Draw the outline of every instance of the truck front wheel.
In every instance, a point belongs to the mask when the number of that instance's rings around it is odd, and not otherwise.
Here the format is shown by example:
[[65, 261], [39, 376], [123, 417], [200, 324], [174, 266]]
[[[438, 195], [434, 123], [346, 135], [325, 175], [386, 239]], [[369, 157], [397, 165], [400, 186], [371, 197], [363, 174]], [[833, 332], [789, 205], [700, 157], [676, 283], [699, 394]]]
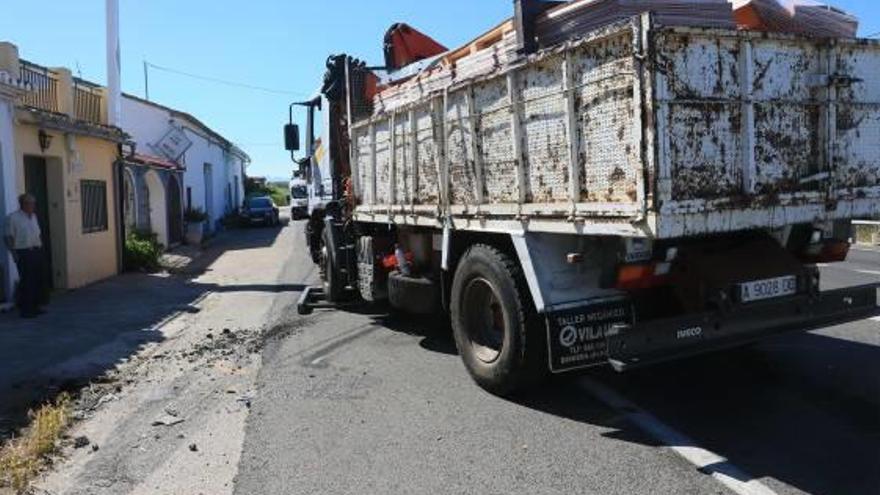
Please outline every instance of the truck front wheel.
[[335, 258], [333, 251], [332, 253], [333, 246], [331, 242], [329, 230], [325, 228], [322, 233], [321, 239], [320, 256], [320, 268], [321, 278], [323, 283], [324, 295], [327, 302], [332, 303], [340, 302], [343, 291], [342, 283]]
[[454, 336], [459, 353], [471, 376], [482, 388], [497, 395], [508, 395], [524, 388], [543, 376], [541, 339], [534, 323], [533, 310], [524, 290], [519, 266], [508, 256], [499, 250], [488, 245], [475, 245], [468, 250], [460, 261], [454, 277], [451, 296], [451, 316]]

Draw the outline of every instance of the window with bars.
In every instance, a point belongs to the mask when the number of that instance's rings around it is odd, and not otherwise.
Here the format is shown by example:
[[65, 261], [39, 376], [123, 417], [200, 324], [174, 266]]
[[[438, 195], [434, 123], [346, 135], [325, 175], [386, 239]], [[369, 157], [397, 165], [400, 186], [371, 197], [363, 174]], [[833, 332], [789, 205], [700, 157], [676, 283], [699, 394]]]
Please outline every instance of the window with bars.
[[91, 233], [108, 231], [107, 191], [106, 181], [90, 180], [81, 180], [81, 199], [82, 215], [83, 233]]

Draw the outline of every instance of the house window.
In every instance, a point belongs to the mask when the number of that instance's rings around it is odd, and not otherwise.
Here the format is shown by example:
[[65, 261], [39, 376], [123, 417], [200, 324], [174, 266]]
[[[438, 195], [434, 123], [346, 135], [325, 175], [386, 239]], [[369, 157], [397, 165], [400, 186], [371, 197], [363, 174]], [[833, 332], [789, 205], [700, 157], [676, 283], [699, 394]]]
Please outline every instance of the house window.
[[107, 187], [105, 181], [87, 180], [81, 180], [81, 200], [83, 233], [88, 233], [103, 232], [108, 230]]

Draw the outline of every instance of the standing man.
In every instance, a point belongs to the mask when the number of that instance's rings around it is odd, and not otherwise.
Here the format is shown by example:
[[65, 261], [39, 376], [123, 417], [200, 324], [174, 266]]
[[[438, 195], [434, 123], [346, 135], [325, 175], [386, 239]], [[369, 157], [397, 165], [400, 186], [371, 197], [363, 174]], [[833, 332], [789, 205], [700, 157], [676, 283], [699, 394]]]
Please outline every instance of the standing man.
[[41, 232], [36, 213], [36, 198], [29, 194], [24, 194], [19, 197], [20, 209], [8, 216], [6, 223], [5, 241], [8, 248], [12, 253], [19, 272], [18, 303], [22, 318], [35, 318], [43, 312], [38, 308], [42, 289], [42, 249]]

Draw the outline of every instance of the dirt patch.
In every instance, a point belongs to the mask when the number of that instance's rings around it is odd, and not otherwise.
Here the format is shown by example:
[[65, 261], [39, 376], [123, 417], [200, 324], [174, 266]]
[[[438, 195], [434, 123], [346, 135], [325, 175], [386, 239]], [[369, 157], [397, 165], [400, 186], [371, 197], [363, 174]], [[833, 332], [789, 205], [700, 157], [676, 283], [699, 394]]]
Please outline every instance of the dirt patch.
[[10, 441], [0, 451], [0, 488], [10, 488], [19, 493], [24, 491], [33, 479], [51, 460], [49, 456], [57, 451], [62, 435], [70, 425], [72, 408], [70, 397], [63, 393], [55, 401], [46, 404], [30, 413], [31, 423], [21, 436]]
[[[118, 400], [125, 395], [128, 387], [136, 384], [150, 372], [148, 368], [155, 365], [187, 369], [210, 368], [220, 373], [239, 374], [254, 354], [260, 354], [268, 342], [285, 338], [303, 330], [308, 324], [303, 321], [291, 321], [268, 328], [209, 328], [204, 335], [181, 349], [166, 350], [161, 347], [139, 354], [120, 366], [97, 377], [71, 379], [61, 382], [22, 382], [16, 386], [30, 398], [26, 403], [39, 412], [32, 414], [31, 425], [6, 425], [4, 439], [9, 440], [0, 459], [0, 494], [4, 486], [15, 491], [24, 490], [32, 479], [45, 468], [58, 461], [58, 453], [66, 450], [88, 447], [96, 452], [96, 446], [82, 437], [72, 438], [64, 433], [76, 423], [90, 419], [104, 405]], [[37, 410], [37, 404], [49, 404]]]

